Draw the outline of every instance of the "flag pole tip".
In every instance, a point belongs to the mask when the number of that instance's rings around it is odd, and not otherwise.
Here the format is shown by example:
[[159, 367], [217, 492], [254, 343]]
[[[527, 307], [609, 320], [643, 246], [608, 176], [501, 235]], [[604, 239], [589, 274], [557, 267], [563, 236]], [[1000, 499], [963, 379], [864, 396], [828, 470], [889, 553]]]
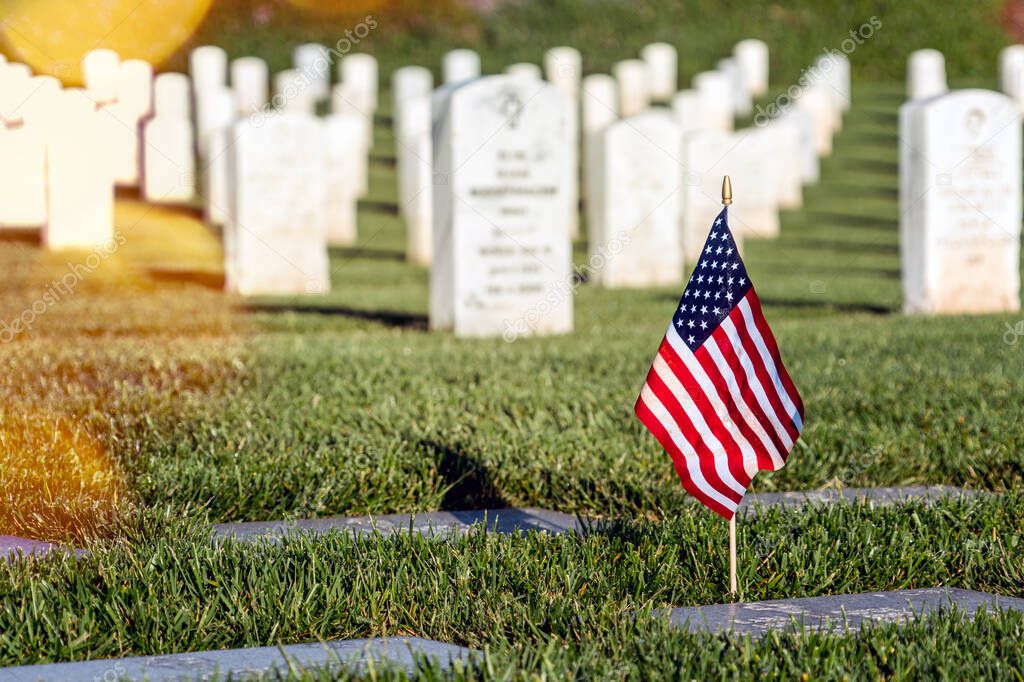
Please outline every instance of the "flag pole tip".
[[722, 188], [722, 205], [729, 206], [732, 202], [732, 197], [733, 199], [731, 181], [729, 176], [725, 175], [723, 179]]

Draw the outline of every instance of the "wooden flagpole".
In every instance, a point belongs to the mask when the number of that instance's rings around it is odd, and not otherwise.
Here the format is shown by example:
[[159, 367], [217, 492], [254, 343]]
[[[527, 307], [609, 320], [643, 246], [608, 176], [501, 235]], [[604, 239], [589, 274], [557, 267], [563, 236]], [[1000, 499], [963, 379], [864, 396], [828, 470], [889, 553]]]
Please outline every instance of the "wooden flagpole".
[[[738, 591], [737, 586], [737, 562], [736, 539], [736, 519], [735, 515], [729, 520], [729, 577], [730, 593], [736, 595]], [[722, 205], [729, 206], [732, 202], [732, 190], [730, 177], [726, 174], [723, 179], [722, 188]]]

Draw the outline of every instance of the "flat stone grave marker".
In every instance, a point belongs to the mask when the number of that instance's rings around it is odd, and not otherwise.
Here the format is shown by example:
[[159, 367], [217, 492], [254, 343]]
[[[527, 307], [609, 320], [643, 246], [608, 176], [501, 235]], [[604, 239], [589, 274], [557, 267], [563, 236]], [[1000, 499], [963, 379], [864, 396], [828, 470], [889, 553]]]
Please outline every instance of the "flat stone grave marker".
[[22, 538], [16, 536], [0, 535], [0, 558], [12, 561], [20, 557], [44, 557], [56, 553], [71, 553], [76, 556], [84, 556], [87, 552], [76, 549], [71, 549], [50, 543]]
[[372, 660], [379, 671], [381, 661], [414, 675], [420, 658], [434, 659], [443, 670], [450, 669], [455, 662], [469, 663], [480, 654], [476, 650], [416, 637], [361, 639], [270, 647], [236, 649], [40, 665], [0, 668], [0, 678], [5, 682], [90, 682], [94, 680], [117, 679], [145, 680], [154, 682], [189, 679], [251, 679], [275, 673], [285, 674], [292, 667], [301, 671], [350, 669], [365, 671]]
[[453, 330], [457, 337], [503, 337], [509, 341], [521, 336], [568, 333], [573, 329], [573, 310], [570, 231], [566, 223], [574, 193], [568, 182], [572, 148], [569, 102], [550, 84], [501, 74], [456, 85], [438, 91], [433, 102], [434, 242], [430, 287], [430, 327], [436, 330]]
[[525, 534], [532, 530], [555, 535], [583, 531], [584, 527], [577, 516], [538, 508], [509, 508], [503, 509], [429, 512], [413, 514], [403, 513], [374, 516], [342, 517], [288, 521], [246, 522], [213, 525], [215, 539], [233, 539], [244, 542], [265, 539], [275, 540], [293, 534], [325, 534], [335, 530], [346, 533], [353, 532], [360, 535], [371, 535], [378, 532], [384, 535], [402, 534], [411, 532], [431, 536], [465, 535], [480, 527], [499, 534]]
[[736, 634], [749, 634], [757, 637], [774, 630], [784, 630], [795, 623], [800, 629], [838, 634], [859, 629], [866, 623], [900, 623], [954, 608], [961, 610], [971, 617], [983, 607], [991, 613], [994, 609], [1024, 611], [1024, 599], [954, 588], [930, 588], [777, 600], [671, 609], [669, 613], [670, 622], [691, 632], [717, 632], [730, 631]]
[[747, 493], [740, 505], [740, 509], [746, 512], [753, 513], [769, 508], [780, 507], [787, 509], [797, 509], [812, 505], [828, 505], [838, 503], [859, 504], [892, 505], [910, 502], [932, 502], [947, 498], [979, 495], [980, 491], [938, 485], [877, 488], [849, 488], [814, 491]]

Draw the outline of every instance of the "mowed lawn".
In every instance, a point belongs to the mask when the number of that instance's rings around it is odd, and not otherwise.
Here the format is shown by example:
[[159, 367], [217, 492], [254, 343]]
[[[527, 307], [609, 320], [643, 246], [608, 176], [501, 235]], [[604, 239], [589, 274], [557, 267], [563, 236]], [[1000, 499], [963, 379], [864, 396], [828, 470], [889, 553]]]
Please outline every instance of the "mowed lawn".
[[[373, 156], [371, 195], [361, 208], [359, 245], [332, 253], [333, 292], [329, 296], [245, 301], [220, 293], [218, 241], [187, 214], [145, 208], [124, 197], [117, 223], [127, 242], [0, 351], [0, 533], [69, 541], [95, 550], [80, 563], [57, 560], [0, 567], [0, 665], [388, 634], [416, 634], [489, 649], [486, 676], [504, 679], [525, 675], [746, 677], [752, 675], [989, 677], [1024, 667], [1024, 622], [1018, 614], [965, 622], [955, 614], [903, 629], [882, 627], [860, 636], [772, 636], [758, 643], [689, 637], [633, 613], [661, 607], [727, 601], [725, 524], [684, 496], [667, 456], [632, 416], [632, 404], [682, 287], [639, 291], [577, 290], [575, 334], [555, 339], [465, 341], [426, 331], [428, 272], [404, 262], [385, 96]], [[896, 117], [900, 88], [862, 85], [818, 186], [807, 189], [804, 210], [783, 214], [782, 236], [774, 242], [747, 242], [746, 260], [791, 374], [807, 405], [806, 429], [785, 470], [756, 478], [755, 490], [936, 483], [1002, 492], [996, 497], [896, 509], [844, 508], [768, 515], [740, 523], [740, 571], [744, 599], [760, 599], [948, 584], [1024, 597], [1022, 526], [1024, 340], [1011, 335], [1020, 315], [914, 318], [901, 316], [896, 197]], [[623, 520], [581, 538], [475, 536], [454, 541], [356, 540], [339, 535], [272, 546], [209, 546], [205, 522], [528, 505]], [[0, 242], [0, 319], [8, 322], [30, 307], [77, 257], [47, 255], [22, 234]]]

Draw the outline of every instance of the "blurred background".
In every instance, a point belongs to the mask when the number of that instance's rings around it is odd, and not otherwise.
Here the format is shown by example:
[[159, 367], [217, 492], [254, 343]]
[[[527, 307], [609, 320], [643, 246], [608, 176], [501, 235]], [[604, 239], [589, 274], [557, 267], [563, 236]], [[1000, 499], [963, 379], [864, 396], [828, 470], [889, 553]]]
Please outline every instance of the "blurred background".
[[292, 47], [303, 42], [335, 43], [371, 15], [377, 25], [352, 50], [372, 52], [379, 60], [383, 74], [410, 62], [437, 68], [442, 53], [456, 46], [472, 47], [482, 55], [484, 71], [495, 72], [514, 61], [536, 61], [551, 45], [574, 45], [584, 53], [584, 72], [607, 71], [615, 61], [656, 40], [671, 43], [680, 50], [680, 78], [685, 80], [705, 67], [710, 55], [726, 53], [740, 35], [760, 38], [772, 46], [772, 81], [793, 80], [824, 48], [837, 46], [849, 28], [877, 15], [883, 26], [872, 39], [873, 50], [851, 53], [854, 81], [903, 80], [907, 53], [927, 46], [944, 52], [951, 79], [963, 78], [971, 82], [994, 82], [997, 53], [1001, 46], [1024, 39], [1024, 0], [980, 0], [975, 2], [795, 0], [789, 2], [620, 0], [152, 0], [2, 0], [2, 51], [14, 59], [29, 63], [37, 73], [55, 74], [69, 84], [79, 83], [78, 61], [86, 51], [99, 47], [113, 48], [124, 58], [143, 58], [163, 70], [186, 71], [188, 50], [203, 44], [221, 45], [232, 58], [255, 54], [267, 60], [272, 71], [290, 67]]

